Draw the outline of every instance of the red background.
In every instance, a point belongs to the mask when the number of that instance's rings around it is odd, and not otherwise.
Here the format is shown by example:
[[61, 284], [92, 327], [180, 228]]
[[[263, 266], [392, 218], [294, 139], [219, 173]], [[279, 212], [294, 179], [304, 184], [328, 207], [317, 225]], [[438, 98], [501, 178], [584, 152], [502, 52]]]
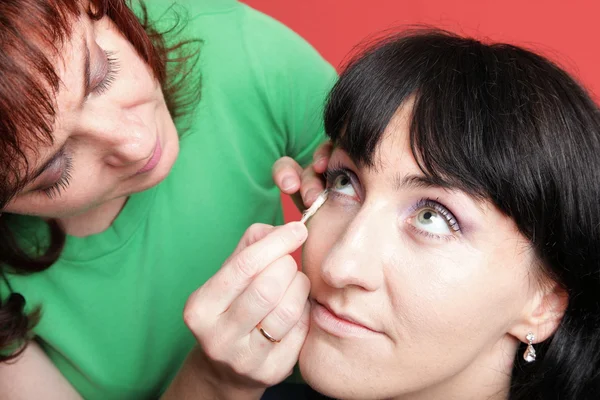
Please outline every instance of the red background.
[[[600, 75], [598, 71], [600, 56], [598, 41], [600, 37], [600, 0], [412, 0], [243, 0], [249, 5], [281, 21], [305, 38], [331, 63], [337, 67], [356, 44], [370, 35], [407, 24], [428, 24], [484, 39], [503, 41], [526, 46], [544, 54], [564, 67], [588, 87], [592, 93], [600, 93]], [[299, 214], [289, 199], [284, 199], [284, 208], [287, 219], [299, 219]]]

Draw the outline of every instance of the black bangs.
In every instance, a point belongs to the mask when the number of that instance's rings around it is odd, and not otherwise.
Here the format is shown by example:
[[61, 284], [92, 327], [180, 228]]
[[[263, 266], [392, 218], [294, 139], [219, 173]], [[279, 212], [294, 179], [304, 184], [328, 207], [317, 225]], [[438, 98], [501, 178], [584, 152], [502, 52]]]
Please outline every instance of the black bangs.
[[[572, 168], [568, 168], [575, 158], [594, 156], [588, 151], [579, 154], [572, 141], [588, 143], [590, 149], [599, 149], [597, 135], [588, 133], [584, 119], [597, 130], [598, 113], [594, 104], [576, 82], [548, 60], [521, 48], [503, 44], [488, 45], [439, 30], [412, 30], [383, 40], [349, 63], [330, 95], [325, 114], [325, 129], [334, 143], [344, 149], [356, 163], [372, 166], [375, 151], [389, 122], [398, 109], [410, 99], [414, 99], [410, 129], [411, 149], [425, 175], [442, 185], [455, 187], [477, 197], [489, 198], [505, 213], [513, 217], [519, 214], [525, 218], [519, 228], [531, 238], [535, 229], [532, 222], [541, 216], [531, 206], [531, 200], [554, 204], [557, 194], [556, 186], [576, 178]], [[562, 193], [563, 200], [567, 201], [573, 194]], [[591, 162], [599, 164], [596, 156]], [[578, 188], [564, 188], [569, 192]]]

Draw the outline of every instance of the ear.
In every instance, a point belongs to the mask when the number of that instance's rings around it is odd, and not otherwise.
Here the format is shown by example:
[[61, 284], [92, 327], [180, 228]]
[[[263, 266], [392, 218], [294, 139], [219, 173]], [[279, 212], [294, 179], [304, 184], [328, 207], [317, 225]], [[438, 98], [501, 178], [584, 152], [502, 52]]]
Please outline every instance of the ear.
[[532, 291], [529, 302], [524, 306], [522, 315], [511, 328], [509, 333], [517, 338], [521, 342], [527, 342], [526, 335], [530, 332], [535, 335], [534, 343], [542, 342], [549, 338], [557, 329], [563, 317], [568, 304], [568, 295], [565, 289], [560, 285], [553, 281], [548, 280], [537, 284], [537, 288]]

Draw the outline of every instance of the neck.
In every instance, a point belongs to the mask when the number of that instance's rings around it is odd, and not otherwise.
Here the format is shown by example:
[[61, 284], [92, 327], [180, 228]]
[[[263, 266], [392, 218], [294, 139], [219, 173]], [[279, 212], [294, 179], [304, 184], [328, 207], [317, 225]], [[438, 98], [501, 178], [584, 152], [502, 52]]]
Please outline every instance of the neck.
[[518, 346], [518, 342], [507, 334], [492, 347], [483, 352], [465, 369], [434, 386], [418, 392], [400, 396], [395, 400], [483, 400], [504, 400], [508, 399], [513, 363], [513, 358]]
[[79, 237], [84, 237], [100, 233], [109, 228], [123, 208], [127, 200], [127, 197], [120, 197], [95, 207], [81, 214], [75, 216], [59, 219], [58, 222], [64, 232], [68, 235]]

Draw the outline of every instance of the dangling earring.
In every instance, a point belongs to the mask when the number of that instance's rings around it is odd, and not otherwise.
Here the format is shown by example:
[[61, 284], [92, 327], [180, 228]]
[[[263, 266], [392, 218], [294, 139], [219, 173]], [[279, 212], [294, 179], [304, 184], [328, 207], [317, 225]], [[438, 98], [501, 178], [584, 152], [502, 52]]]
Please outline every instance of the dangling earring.
[[528, 341], [528, 345], [523, 356], [524, 360], [527, 362], [532, 362], [536, 360], [536, 353], [534, 348], [532, 344], [535, 339], [534, 333], [530, 332], [526, 335], [526, 340]]

